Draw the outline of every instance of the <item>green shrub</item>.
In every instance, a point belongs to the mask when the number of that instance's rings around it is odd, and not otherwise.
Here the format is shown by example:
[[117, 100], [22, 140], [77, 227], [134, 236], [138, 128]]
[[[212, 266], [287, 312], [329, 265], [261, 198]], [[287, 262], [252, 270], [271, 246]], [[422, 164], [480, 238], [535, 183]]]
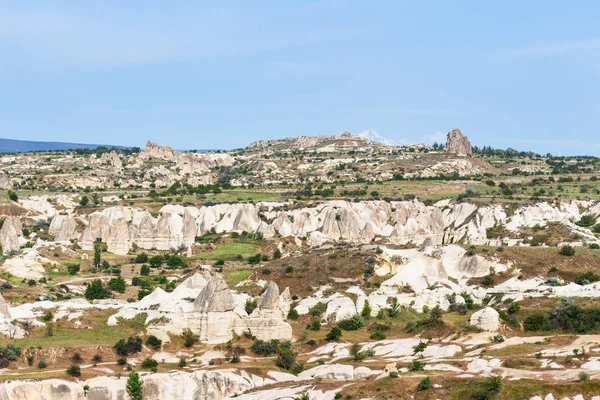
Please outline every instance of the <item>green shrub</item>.
[[278, 367], [288, 370], [294, 365], [296, 360], [297, 354], [290, 349], [286, 348], [279, 348], [279, 354], [275, 362]]
[[147, 358], [143, 360], [141, 364], [141, 367], [145, 369], [153, 369], [157, 368], [158, 364], [158, 363], [156, 360], [148, 358]]
[[559, 253], [564, 256], [571, 256], [575, 255], [575, 250], [572, 246], [568, 245], [563, 245], [565, 246], [560, 247]]
[[251, 345], [251, 350], [256, 354], [260, 356], [268, 356], [277, 353], [279, 346], [279, 340], [272, 340], [268, 342], [261, 340], [257, 340]]
[[151, 335], [147, 338], [146, 343], [146, 345], [154, 349], [154, 350], [158, 350], [161, 348], [162, 344], [162, 340], [153, 335]]
[[71, 365], [66, 371], [68, 375], [70, 375], [77, 378], [81, 376], [81, 369], [79, 366], [75, 365]]
[[257, 300], [255, 299], [248, 299], [245, 304], [245, 310], [248, 315], [250, 315], [257, 307]]
[[363, 317], [357, 314], [349, 318], [342, 320], [338, 323], [338, 325], [341, 329], [349, 331], [354, 331], [358, 330], [364, 326], [364, 321]]
[[523, 325], [525, 331], [548, 331], [552, 329], [552, 325], [548, 316], [548, 315], [541, 313], [536, 313], [527, 317], [524, 321]]
[[417, 391], [424, 391], [429, 390], [432, 386], [432, 382], [430, 377], [426, 377], [420, 381], [417, 387]]
[[122, 277], [118, 276], [120, 277], [111, 278], [108, 282], [107, 284], [110, 289], [120, 293], [124, 293], [126, 288], [126, 283], [125, 281]]
[[327, 334], [325, 338], [328, 341], [332, 341], [337, 340], [342, 337], [342, 332], [339, 328], [335, 327], [333, 327]]
[[321, 327], [321, 322], [318, 320], [313, 320], [312, 323], [307, 326], [307, 329], [314, 331], [320, 331]]
[[95, 279], [89, 284], [86, 289], [85, 294], [86, 299], [90, 300], [99, 299], [105, 299], [111, 297], [111, 291], [104, 287], [100, 279]]
[[116, 353], [121, 356], [126, 356], [132, 354], [139, 353], [142, 349], [142, 339], [138, 336], [134, 337], [129, 337], [126, 342], [124, 339], [119, 340], [114, 346]]
[[419, 371], [423, 371], [426, 364], [425, 362], [417, 360], [413, 360], [408, 366], [408, 370], [412, 372]]

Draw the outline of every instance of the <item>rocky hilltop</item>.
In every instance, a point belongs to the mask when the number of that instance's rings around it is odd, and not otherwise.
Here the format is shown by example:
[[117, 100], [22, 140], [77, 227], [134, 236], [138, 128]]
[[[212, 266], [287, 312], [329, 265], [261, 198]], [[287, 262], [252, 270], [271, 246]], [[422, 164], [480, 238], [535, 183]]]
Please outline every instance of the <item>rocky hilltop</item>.
[[466, 138], [459, 129], [454, 129], [449, 131], [447, 135], [446, 150], [451, 153], [461, 156], [472, 155], [472, 148], [467, 136]]
[[249, 150], [261, 150], [284, 151], [305, 151], [328, 152], [344, 152], [353, 150], [358, 151], [371, 151], [374, 149], [383, 149], [389, 146], [376, 142], [370, 140], [362, 136], [353, 134], [347, 131], [343, 133], [329, 136], [299, 136], [296, 138], [287, 138], [271, 140], [260, 140], [252, 143], [246, 148]]

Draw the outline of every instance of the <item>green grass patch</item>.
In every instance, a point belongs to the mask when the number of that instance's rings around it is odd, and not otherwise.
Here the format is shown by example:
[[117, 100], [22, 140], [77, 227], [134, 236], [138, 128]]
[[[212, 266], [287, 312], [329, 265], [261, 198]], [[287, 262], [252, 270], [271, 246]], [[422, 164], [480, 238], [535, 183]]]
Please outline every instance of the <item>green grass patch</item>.
[[240, 282], [246, 279], [252, 274], [253, 270], [249, 269], [243, 269], [241, 270], [237, 270], [231, 271], [226, 273], [225, 280], [229, 287], [233, 287], [234, 286]]
[[[14, 340], [13, 342], [20, 347], [36, 347], [40, 346], [45, 348], [50, 347], [72, 346], [79, 345], [93, 345], [98, 344], [113, 345], [119, 340], [127, 337], [136, 333], [135, 329], [127, 325], [108, 326], [106, 324], [108, 317], [112, 312], [108, 313], [104, 312], [93, 317], [91, 321], [85, 323], [83, 328], [71, 328], [62, 326], [54, 323], [52, 336], [46, 336], [44, 327], [37, 329], [28, 337], [21, 339]], [[85, 328], [90, 327], [91, 329]]]
[[199, 259], [204, 259], [231, 261], [237, 260], [239, 254], [245, 259], [255, 254], [258, 246], [254, 241], [245, 241], [243, 242], [235, 242], [222, 245], [214, 251], [208, 253], [204, 253], [197, 256]]

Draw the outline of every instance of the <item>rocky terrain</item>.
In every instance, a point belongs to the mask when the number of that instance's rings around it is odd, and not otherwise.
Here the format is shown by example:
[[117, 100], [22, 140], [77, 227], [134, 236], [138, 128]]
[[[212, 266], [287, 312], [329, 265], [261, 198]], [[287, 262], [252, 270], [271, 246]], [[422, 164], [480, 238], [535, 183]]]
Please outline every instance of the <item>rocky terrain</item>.
[[452, 130], [446, 144], [398, 146], [373, 142], [360, 135], [309, 136], [254, 142], [246, 148], [225, 152], [181, 152], [148, 141], [144, 149], [106, 149], [7, 154], [0, 158], [2, 197], [0, 204], [0, 399], [7, 399], [363, 399], [599, 399], [600, 393], [600, 271], [600, 188], [596, 159], [567, 158], [472, 146], [459, 130]]

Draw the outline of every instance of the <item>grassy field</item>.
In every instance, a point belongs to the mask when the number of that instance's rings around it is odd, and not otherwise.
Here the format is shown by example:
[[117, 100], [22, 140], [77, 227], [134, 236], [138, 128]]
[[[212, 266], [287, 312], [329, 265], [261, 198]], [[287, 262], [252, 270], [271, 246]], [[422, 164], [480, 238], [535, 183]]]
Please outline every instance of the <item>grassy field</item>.
[[244, 242], [236, 242], [224, 244], [219, 247], [214, 251], [200, 254], [194, 257], [195, 258], [213, 260], [218, 260], [231, 261], [236, 260], [238, 255], [241, 255], [244, 259], [255, 254], [258, 246], [254, 241], [246, 241]]
[[100, 344], [113, 345], [119, 340], [136, 333], [132, 327], [123, 325], [111, 326], [107, 326], [107, 317], [113, 313], [109, 311], [96, 314], [88, 321], [87, 326], [93, 329], [64, 327], [59, 323], [53, 325], [53, 336], [46, 336], [45, 328], [38, 328], [28, 337], [21, 339], [14, 340], [15, 344], [22, 347], [52, 347], [82, 345], [91, 345]]
[[239, 270], [235, 270], [229, 271], [225, 273], [225, 280], [230, 288], [231, 287], [232, 287], [246, 279], [252, 274], [253, 270], [249, 269], [243, 269]]

